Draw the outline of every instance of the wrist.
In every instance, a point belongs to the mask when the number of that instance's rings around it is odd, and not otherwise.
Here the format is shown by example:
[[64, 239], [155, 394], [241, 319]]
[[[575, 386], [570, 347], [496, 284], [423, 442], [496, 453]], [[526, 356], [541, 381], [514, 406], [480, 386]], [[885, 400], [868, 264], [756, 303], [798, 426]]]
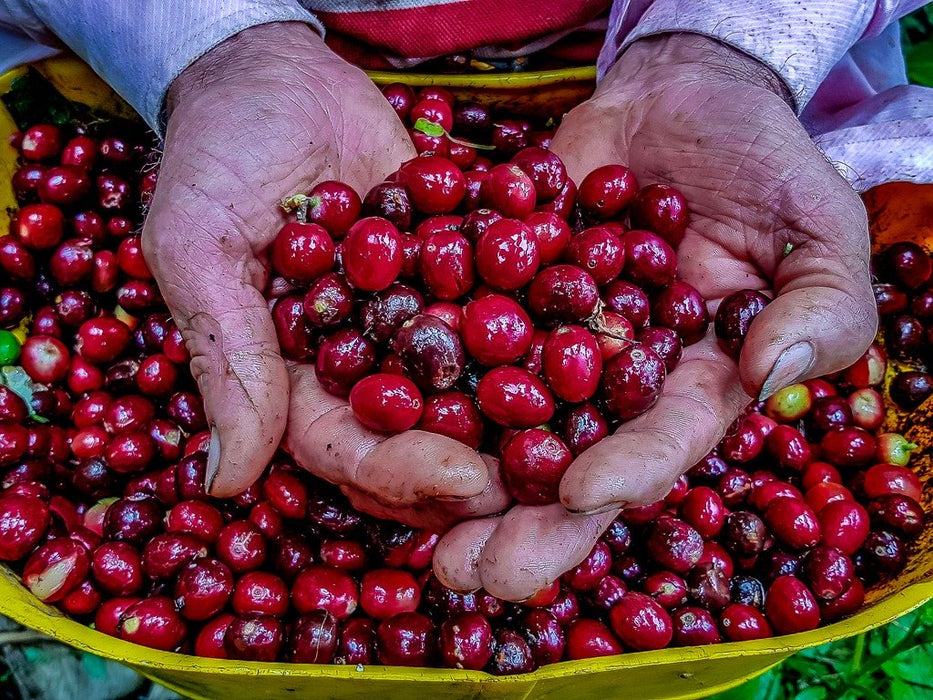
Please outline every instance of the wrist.
[[624, 86], [633, 82], [649, 85], [669, 76], [678, 80], [702, 80], [756, 87], [772, 92], [793, 108], [794, 99], [785, 82], [769, 67], [747, 54], [721, 41], [700, 34], [679, 32], [641, 38], [631, 44], [608, 73], [601, 84], [613, 85], [620, 84]]
[[254, 75], [269, 69], [276, 74], [292, 61], [298, 69], [303, 62], [315, 62], [333, 56], [332, 52], [325, 46], [322, 37], [308, 25], [300, 22], [281, 22], [258, 25], [246, 29], [223, 41], [192, 63], [172, 82], [166, 97], [166, 114], [170, 116], [176, 106], [191, 96], [199, 94], [230, 81], [236, 81], [244, 75]]

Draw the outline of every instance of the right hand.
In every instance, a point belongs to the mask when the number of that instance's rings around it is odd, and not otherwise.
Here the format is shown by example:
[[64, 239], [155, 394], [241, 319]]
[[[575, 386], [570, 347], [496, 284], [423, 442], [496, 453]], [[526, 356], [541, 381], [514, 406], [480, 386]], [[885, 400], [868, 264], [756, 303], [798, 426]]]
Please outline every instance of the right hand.
[[[227, 498], [245, 489], [259, 477], [283, 439], [299, 464], [341, 487], [362, 510], [436, 529], [460, 518], [503, 509], [503, 490], [491, 483], [488, 466], [475, 452], [446, 437], [414, 431], [387, 439], [363, 428], [354, 419], [346, 401], [326, 394], [317, 383], [312, 366], [286, 364], [280, 355], [272, 320], [263, 293], [270, 276], [265, 251], [284, 221], [279, 206], [281, 199], [325, 180], [342, 180], [363, 194], [416, 153], [401, 121], [366, 75], [337, 57], [309, 27], [299, 23], [259, 25], [230, 38], [194, 63], [173, 82], [168, 99], [168, 122], [158, 185], [143, 232], [144, 253], [192, 356], [191, 369], [201, 392], [212, 434], [208, 463], [210, 494]], [[430, 508], [434, 498], [453, 499], [456, 503]]]

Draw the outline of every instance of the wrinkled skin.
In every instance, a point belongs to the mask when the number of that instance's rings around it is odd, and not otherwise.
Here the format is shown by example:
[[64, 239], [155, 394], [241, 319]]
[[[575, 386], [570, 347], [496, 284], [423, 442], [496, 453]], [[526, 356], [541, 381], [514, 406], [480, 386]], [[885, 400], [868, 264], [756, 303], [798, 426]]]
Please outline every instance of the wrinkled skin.
[[[192, 354], [192, 370], [204, 397], [206, 414], [213, 429], [209, 463], [212, 494], [224, 498], [245, 489], [261, 474], [283, 437], [301, 465], [343, 487], [355, 504], [372, 513], [440, 530], [465, 517], [502, 510], [507, 504], [482, 458], [453, 439], [416, 431], [388, 440], [357, 425], [346, 401], [329, 395], [318, 386], [312, 366], [285, 363], [280, 355], [270, 314], [262, 292], [270, 278], [265, 251], [285, 219], [277, 204], [284, 196], [305, 190], [322, 180], [341, 179], [363, 193], [416, 154], [402, 123], [366, 75], [337, 58], [309, 28], [299, 24], [255, 26], [209, 52], [173, 83], [168, 102], [169, 116], [159, 182], [143, 235], [144, 252]], [[454, 501], [432, 508], [427, 505], [438, 497]]]
[[[637, 41], [602, 81], [595, 96], [566, 115], [552, 143], [576, 182], [596, 167], [610, 163], [629, 164], [642, 184], [661, 181], [681, 189], [691, 207], [690, 227], [678, 250], [679, 274], [709, 300], [712, 313], [723, 297], [741, 288], [774, 290], [778, 296], [753, 322], [738, 365], [718, 348], [711, 326], [707, 338], [685, 349], [682, 361], [668, 379], [657, 405], [578, 457], [563, 478], [560, 490], [561, 506], [517, 506], [504, 516], [461, 523], [441, 540], [434, 561], [440, 579], [459, 591], [483, 587], [508, 600], [523, 600], [581, 560], [624, 505], [646, 505], [664, 497], [678, 476], [700, 459], [714, 446], [753, 396], [766, 395], [794, 382], [838, 370], [856, 361], [874, 338], [877, 320], [870, 284], [867, 221], [860, 199], [817, 150], [779, 94], [779, 84], [766, 68], [718, 43], [690, 34]], [[800, 341], [799, 345], [767, 380], [781, 353]]]
[[282, 436], [299, 465], [339, 485], [361, 511], [443, 531], [460, 521], [438, 544], [434, 568], [443, 581], [460, 591], [484, 587], [504, 599], [523, 600], [579, 562], [624, 504], [649, 503], [663, 496], [677, 477], [715, 444], [750, 396], [759, 394], [780, 352], [802, 338], [815, 350], [812, 362], [799, 356], [768, 382], [768, 390], [843, 367], [859, 356], [874, 335], [874, 304], [868, 280], [866, 220], [858, 198], [817, 152], [787, 106], [768, 88], [776, 79], [754, 62], [708, 40], [677, 35], [637, 42], [603, 81], [595, 98], [568, 114], [553, 143], [577, 183], [591, 169], [609, 162], [629, 163], [642, 183], [667, 182], [681, 188], [691, 205], [691, 226], [680, 250], [680, 274], [713, 301], [738, 288], [776, 289], [782, 295], [754, 323], [740, 361], [741, 383], [733, 361], [718, 350], [711, 336], [688, 349], [657, 406], [578, 458], [561, 484], [561, 504], [541, 507], [518, 506], [499, 516], [508, 504], [494, 461], [446, 438], [417, 431], [387, 438], [360, 427], [345, 400], [328, 395], [317, 385], [312, 367], [282, 361], [262, 291], [269, 276], [264, 252], [283, 220], [273, 203], [324, 179], [342, 179], [363, 193], [415, 153], [402, 125], [366, 77], [331, 54], [307, 27], [289, 24], [253, 28], [222, 44], [192, 66], [173, 84], [163, 166], [144, 236], [145, 253], [188, 344], [213, 433], [209, 465], [213, 495], [228, 496], [246, 487], [260, 474]]

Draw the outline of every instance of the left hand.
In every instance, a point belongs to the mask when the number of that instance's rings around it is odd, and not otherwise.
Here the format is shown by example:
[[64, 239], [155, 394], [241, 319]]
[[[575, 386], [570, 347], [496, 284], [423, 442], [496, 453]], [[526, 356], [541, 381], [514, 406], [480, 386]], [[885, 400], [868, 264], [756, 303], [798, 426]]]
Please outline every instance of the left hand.
[[768, 290], [777, 296], [753, 323], [738, 364], [719, 348], [711, 326], [705, 339], [685, 349], [682, 361], [668, 378], [657, 405], [578, 457], [565, 474], [560, 489], [561, 503], [542, 507], [516, 506], [503, 516], [466, 521], [445, 534], [435, 553], [435, 571], [446, 584], [457, 590], [484, 589], [507, 600], [525, 600], [581, 561], [623, 507], [648, 504], [664, 498], [678, 477], [712, 449], [752, 397], [766, 396], [787, 385], [842, 369], [858, 359], [874, 338], [878, 318], [870, 284], [867, 219], [859, 197], [822, 156], [780, 95], [781, 82], [768, 68], [723, 44], [697, 35], [677, 34], [640, 40], [631, 46], [600, 84], [594, 97], [567, 114], [552, 143], [576, 183], [596, 167], [613, 162], [630, 166], [642, 185], [654, 182], [671, 184], [684, 194], [691, 208], [690, 226], [678, 250], [679, 275], [707, 298], [712, 314], [723, 297], [742, 288]]

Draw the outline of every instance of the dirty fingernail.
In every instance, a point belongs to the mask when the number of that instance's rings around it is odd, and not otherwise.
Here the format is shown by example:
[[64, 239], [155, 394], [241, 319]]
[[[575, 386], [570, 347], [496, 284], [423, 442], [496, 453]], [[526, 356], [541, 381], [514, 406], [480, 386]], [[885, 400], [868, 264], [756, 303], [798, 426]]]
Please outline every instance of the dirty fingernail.
[[626, 508], [630, 503], [627, 501], [618, 501], [595, 508], [591, 509], [579, 509], [567, 508], [567, 510], [575, 515], [588, 516], [602, 514], [614, 510], [618, 510]]
[[210, 493], [213, 482], [219, 470], [220, 453], [221, 449], [219, 432], [216, 427], [212, 427], [209, 443], [205, 480], [205, 492]]
[[759, 401], [764, 401], [776, 392], [800, 379], [812, 366], [814, 359], [814, 351], [812, 345], [806, 341], [801, 341], [787, 348], [780, 354], [774, 364], [770, 373], [763, 384], [759, 397]]

